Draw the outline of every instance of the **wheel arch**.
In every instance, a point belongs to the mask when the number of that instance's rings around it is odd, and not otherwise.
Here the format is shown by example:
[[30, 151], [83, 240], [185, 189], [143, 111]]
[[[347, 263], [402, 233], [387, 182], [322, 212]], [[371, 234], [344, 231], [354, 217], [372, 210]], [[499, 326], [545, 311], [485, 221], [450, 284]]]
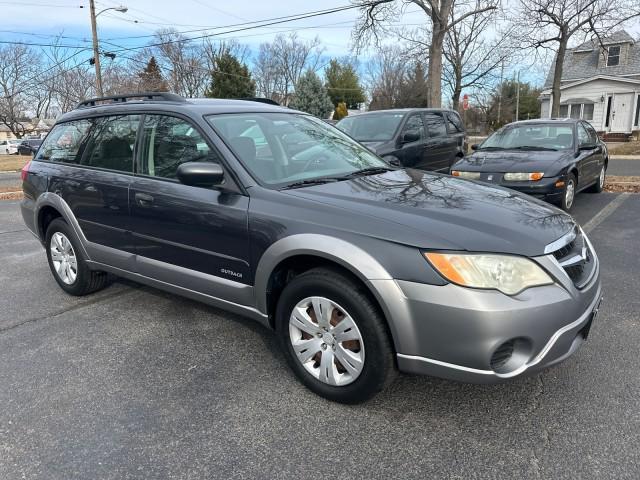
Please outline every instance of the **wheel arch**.
[[392, 276], [374, 257], [357, 246], [343, 240], [319, 234], [300, 234], [284, 238], [273, 244], [263, 255], [257, 267], [255, 286], [257, 309], [271, 317], [281, 289], [290, 278], [279, 278], [280, 275], [289, 275], [308, 270], [312, 268], [323, 266], [331, 267], [342, 271], [356, 279], [369, 291], [383, 313], [387, 317], [383, 302], [380, 296], [369, 280], [391, 280]]
[[38, 236], [44, 244], [46, 233], [46, 226], [55, 218], [61, 218], [70, 226], [79, 242], [85, 258], [90, 259], [86, 248], [87, 240], [82, 231], [76, 218], [68, 204], [58, 195], [52, 192], [46, 192], [39, 196], [34, 209], [35, 221]]

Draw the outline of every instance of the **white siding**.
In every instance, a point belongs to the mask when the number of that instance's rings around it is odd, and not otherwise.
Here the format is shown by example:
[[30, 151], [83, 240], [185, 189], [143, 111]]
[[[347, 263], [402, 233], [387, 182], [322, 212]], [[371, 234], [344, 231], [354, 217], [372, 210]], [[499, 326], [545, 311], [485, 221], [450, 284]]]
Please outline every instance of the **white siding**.
[[550, 100], [548, 99], [545, 99], [541, 100], [541, 109], [540, 118], [549, 118], [550, 116]]
[[[640, 85], [633, 84], [622, 81], [599, 79], [595, 80], [561, 90], [561, 101], [564, 102], [574, 98], [579, 99], [588, 99], [594, 102], [594, 113], [593, 118], [590, 122], [596, 130], [601, 131], [605, 130], [604, 122], [605, 118], [607, 101], [607, 95], [615, 93], [634, 93], [635, 99], [640, 91]], [[543, 110], [541, 115], [544, 119], [544, 100], [542, 106]], [[631, 131], [631, 118], [629, 124], [629, 131]], [[544, 93], [550, 93], [550, 90], [543, 92]], [[604, 97], [604, 101], [600, 100]]]

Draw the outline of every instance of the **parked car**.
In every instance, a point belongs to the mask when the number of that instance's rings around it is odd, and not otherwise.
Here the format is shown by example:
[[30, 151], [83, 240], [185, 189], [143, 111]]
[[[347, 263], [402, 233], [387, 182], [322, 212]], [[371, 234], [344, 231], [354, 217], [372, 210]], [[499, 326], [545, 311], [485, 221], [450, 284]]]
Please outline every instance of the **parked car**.
[[246, 315], [275, 330], [288, 363], [301, 382], [315, 392], [337, 402], [365, 401], [390, 382], [397, 370], [472, 382], [499, 382], [537, 372], [572, 355], [587, 337], [601, 299], [598, 259], [589, 239], [570, 216], [550, 205], [506, 189], [414, 169], [395, 169], [341, 131], [314, 117], [282, 107], [243, 101], [186, 99], [167, 93], [90, 99], [58, 120], [33, 160], [22, 170], [24, 198], [20, 206], [25, 224], [43, 244], [54, 280], [66, 293], [83, 296], [107, 286], [113, 274]]
[[17, 151], [19, 155], [33, 155], [39, 148], [43, 141], [42, 139], [28, 139], [22, 141], [19, 145]]
[[608, 160], [607, 146], [599, 138], [592, 126], [586, 121], [567, 118], [563, 119], [522, 121], [509, 124], [494, 133], [479, 145], [472, 145], [473, 154], [462, 159], [452, 166], [452, 175], [501, 185], [545, 200], [558, 205], [568, 211], [573, 205], [576, 193], [588, 189], [593, 192], [601, 192], [604, 186]]
[[340, 129], [369, 148], [391, 164], [397, 166], [447, 172], [456, 159], [463, 157], [466, 149], [464, 127], [458, 113], [450, 110], [419, 108], [373, 111], [342, 119], [335, 126]]
[[6, 149], [8, 154], [18, 154], [18, 148], [22, 140], [18, 139], [11, 139], [7, 141], [7, 144]]

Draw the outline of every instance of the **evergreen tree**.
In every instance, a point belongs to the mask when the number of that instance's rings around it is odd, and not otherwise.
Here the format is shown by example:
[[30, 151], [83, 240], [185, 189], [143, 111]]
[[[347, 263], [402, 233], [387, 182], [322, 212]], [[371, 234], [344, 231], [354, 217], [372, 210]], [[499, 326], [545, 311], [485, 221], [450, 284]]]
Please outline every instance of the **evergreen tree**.
[[332, 59], [329, 65], [325, 71], [327, 89], [333, 105], [337, 107], [340, 102], [345, 102], [348, 108], [357, 109], [360, 103], [365, 101], [364, 91], [360, 85], [357, 73], [352, 65], [347, 63], [342, 66], [337, 59]]
[[138, 73], [139, 81], [139, 90], [143, 92], [159, 92], [168, 91], [169, 89], [167, 82], [165, 81], [155, 58], [152, 56], [144, 70]]
[[325, 88], [317, 74], [311, 70], [307, 70], [300, 78], [295, 87], [295, 95], [290, 105], [291, 108], [303, 111], [322, 119], [327, 118], [333, 109], [333, 106]]
[[209, 86], [205, 92], [205, 97], [216, 98], [240, 98], [255, 97], [256, 86], [246, 65], [239, 62], [237, 58], [230, 53], [226, 52], [221, 55], [216, 59], [215, 66], [215, 70], [211, 72], [211, 81]]
[[428, 84], [425, 71], [421, 62], [417, 61], [414, 68], [407, 73], [405, 78], [400, 87], [399, 96], [396, 106], [402, 108], [411, 108], [428, 107]]

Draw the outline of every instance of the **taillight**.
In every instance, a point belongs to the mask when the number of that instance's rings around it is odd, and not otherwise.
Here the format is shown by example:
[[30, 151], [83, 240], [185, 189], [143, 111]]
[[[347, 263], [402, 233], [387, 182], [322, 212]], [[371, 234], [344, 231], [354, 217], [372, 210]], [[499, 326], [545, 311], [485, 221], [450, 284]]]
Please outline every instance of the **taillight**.
[[30, 166], [31, 164], [31, 160], [29, 160], [24, 166], [21, 171], [21, 178], [23, 182], [25, 181], [28, 175]]

